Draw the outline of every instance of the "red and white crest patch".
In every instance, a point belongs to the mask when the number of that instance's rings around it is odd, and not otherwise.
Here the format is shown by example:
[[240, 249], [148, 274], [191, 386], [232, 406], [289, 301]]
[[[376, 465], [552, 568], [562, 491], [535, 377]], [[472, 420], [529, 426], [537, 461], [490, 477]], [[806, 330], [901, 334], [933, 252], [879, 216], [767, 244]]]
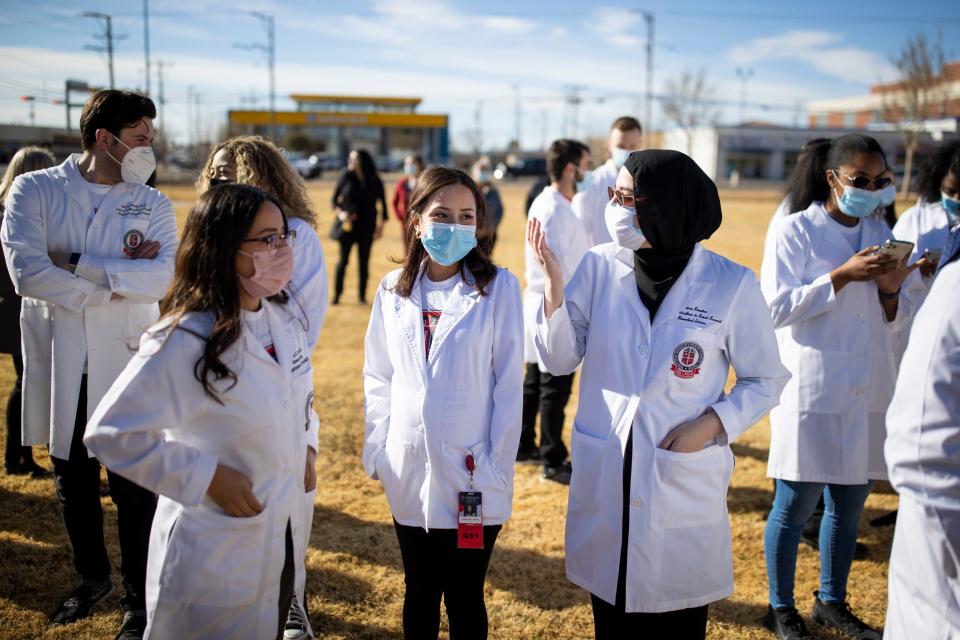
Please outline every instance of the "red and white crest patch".
[[694, 342], [683, 342], [676, 347], [673, 353], [673, 362], [671, 370], [677, 377], [684, 379], [689, 379], [700, 373], [700, 368], [704, 359], [704, 352], [701, 346]]
[[144, 233], [137, 229], [133, 229], [126, 232], [123, 236], [123, 254], [132, 258], [136, 250], [143, 242], [145, 238]]

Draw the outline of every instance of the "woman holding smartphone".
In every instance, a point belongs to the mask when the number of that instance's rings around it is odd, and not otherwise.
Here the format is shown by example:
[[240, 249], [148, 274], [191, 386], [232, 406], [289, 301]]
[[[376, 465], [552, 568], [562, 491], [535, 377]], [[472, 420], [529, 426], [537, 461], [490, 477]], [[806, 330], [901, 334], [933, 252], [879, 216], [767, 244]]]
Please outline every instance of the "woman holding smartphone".
[[859, 619], [846, 605], [846, 586], [854, 554], [858, 521], [873, 480], [886, 477], [883, 453], [885, 413], [893, 393], [896, 374], [892, 337], [912, 312], [909, 301], [900, 295], [901, 285], [912, 271], [897, 252], [879, 249], [893, 235], [885, 222], [871, 215], [880, 204], [880, 191], [891, 183], [885, 156], [877, 141], [865, 135], [851, 134], [832, 141], [825, 171], [830, 190], [826, 202], [813, 202], [805, 211], [785, 217], [778, 226], [774, 252], [764, 256], [762, 287], [778, 334], [781, 354], [793, 377], [782, 393], [780, 406], [771, 412], [772, 439], [767, 474], [776, 480], [775, 503], [766, 523], [765, 548], [770, 600], [765, 624], [782, 639], [811, 637], [795, 606], [793, 589], [797, 550], [803, 527], [823, 494], [825, 506], [819, 537], [821, 564], [820, 589], [814, 595], [812, 619], [853, 638], [880, 638], [878, 634]]
[[311, 420], [312, 374], [304, 325], [287, 308], [283, 289], [292, 273], [292, 254], [286, 218], [274, 199], [251, 186], [221, 185], [203, 194], [189, 214], [177, 255], [174, 282], [161, 307], [163, 317], [141, 340], [140, 349], [93, 412], [83, 442], [112, 471], [160, 495], [151, 533], [146, 585], [147, 626], [144, 638], [179, 640], [200, 636], [218, 638], [281, 638], [303, 561], [304, 493], [315, 490], [316, 424]]
[[444, 598], [452, 640], [486, 638], [488, 626], [483, 589], [488, 564], [499, 530], [511, 514], [514, 467], [521, 429], [523, 325], [519, 285], [515, 277], [489, 260], [490, 237], [476, 234], [486, 223], [485, 200], [473, 180], [462, 171], [433, 166], [422, 173], [411, 195], [407, 225], [407, 253], [401, 268], [387, 275], [377, 289], [365, 342], [365, 443], [362, 462], [369, 476], [382, 482], [393, 517], [405, 574], [403, 635], [410, 640], [438, 638], [440, 600]]

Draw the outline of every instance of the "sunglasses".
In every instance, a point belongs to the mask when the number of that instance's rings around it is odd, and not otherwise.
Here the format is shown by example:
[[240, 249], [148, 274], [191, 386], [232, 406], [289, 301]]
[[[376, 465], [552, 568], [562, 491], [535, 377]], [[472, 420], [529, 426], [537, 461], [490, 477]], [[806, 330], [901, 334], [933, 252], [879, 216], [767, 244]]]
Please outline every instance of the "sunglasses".
[[608, 197], [610, 200], [614, 201], [619, 205], [625, 207], [635, 207], [637, 202], [637, 197], [632, 194], [628, 194], [623, 192], [618, 189], [607, 187]]
[[867, 189], [872, 183], [876, 190], [881, 190], [892, 184], [892, 179], [888, 177], [880, 177], [872, 179], [862, 175], [853, 177], [838, 171], [835, 174], [849, 181], [850, 185], [858, 189]]
[[259, 238], [252, 238], [244, 239], [243, 242], [260, 242], [266, 245], [267, 249], [271, 251], [275, 250], [281, 246], [292, 245], [297, 235], [295, 230], [290, 230], [285, 233], [278, 233]]

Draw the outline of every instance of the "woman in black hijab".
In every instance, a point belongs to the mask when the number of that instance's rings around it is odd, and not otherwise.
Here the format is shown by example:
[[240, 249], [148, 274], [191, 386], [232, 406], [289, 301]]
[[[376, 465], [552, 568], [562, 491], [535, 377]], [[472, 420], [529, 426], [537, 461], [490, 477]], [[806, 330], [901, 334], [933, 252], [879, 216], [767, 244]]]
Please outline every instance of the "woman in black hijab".
[[[725, 496], [734, 461], [728, 444], [775, 406], [788, 374], [781, 363], [769, 311], [752, 272], [700, 246], [717, 229], [722, 219], [717, 187], [690, 158], [679, 152], [652, 150], [633, 153], [619, 173], [605, 216], [614, 243], [594, 247], [584, 258], [564, 291], [560, 267], [535, 220], [528, 225], [528, 239], [545, 272], [545, 295], [535, 342], [544, 366], [554, 375], [568, 374], [581, 364], [580, 401], [571, 440], [573, 470], [566, 530], [567, 578], [591, 592], [597, 638], [648, 637], [705, 638], [708, 604], [731, 595], [733, 586], [731, 538]], [[731, 365], [738, 381], [729, 394], [723, 391]]]

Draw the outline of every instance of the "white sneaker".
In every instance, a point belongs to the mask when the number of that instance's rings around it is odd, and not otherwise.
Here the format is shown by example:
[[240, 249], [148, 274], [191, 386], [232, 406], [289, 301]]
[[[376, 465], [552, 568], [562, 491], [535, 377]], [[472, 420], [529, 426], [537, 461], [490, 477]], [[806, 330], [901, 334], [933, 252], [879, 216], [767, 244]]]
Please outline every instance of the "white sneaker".
[[284, 640], [303, 640], [309, 638], [308, 625], [305, 614], [298, 602], [296, 595], [294, 594], [285, 624], [283, 636]]

